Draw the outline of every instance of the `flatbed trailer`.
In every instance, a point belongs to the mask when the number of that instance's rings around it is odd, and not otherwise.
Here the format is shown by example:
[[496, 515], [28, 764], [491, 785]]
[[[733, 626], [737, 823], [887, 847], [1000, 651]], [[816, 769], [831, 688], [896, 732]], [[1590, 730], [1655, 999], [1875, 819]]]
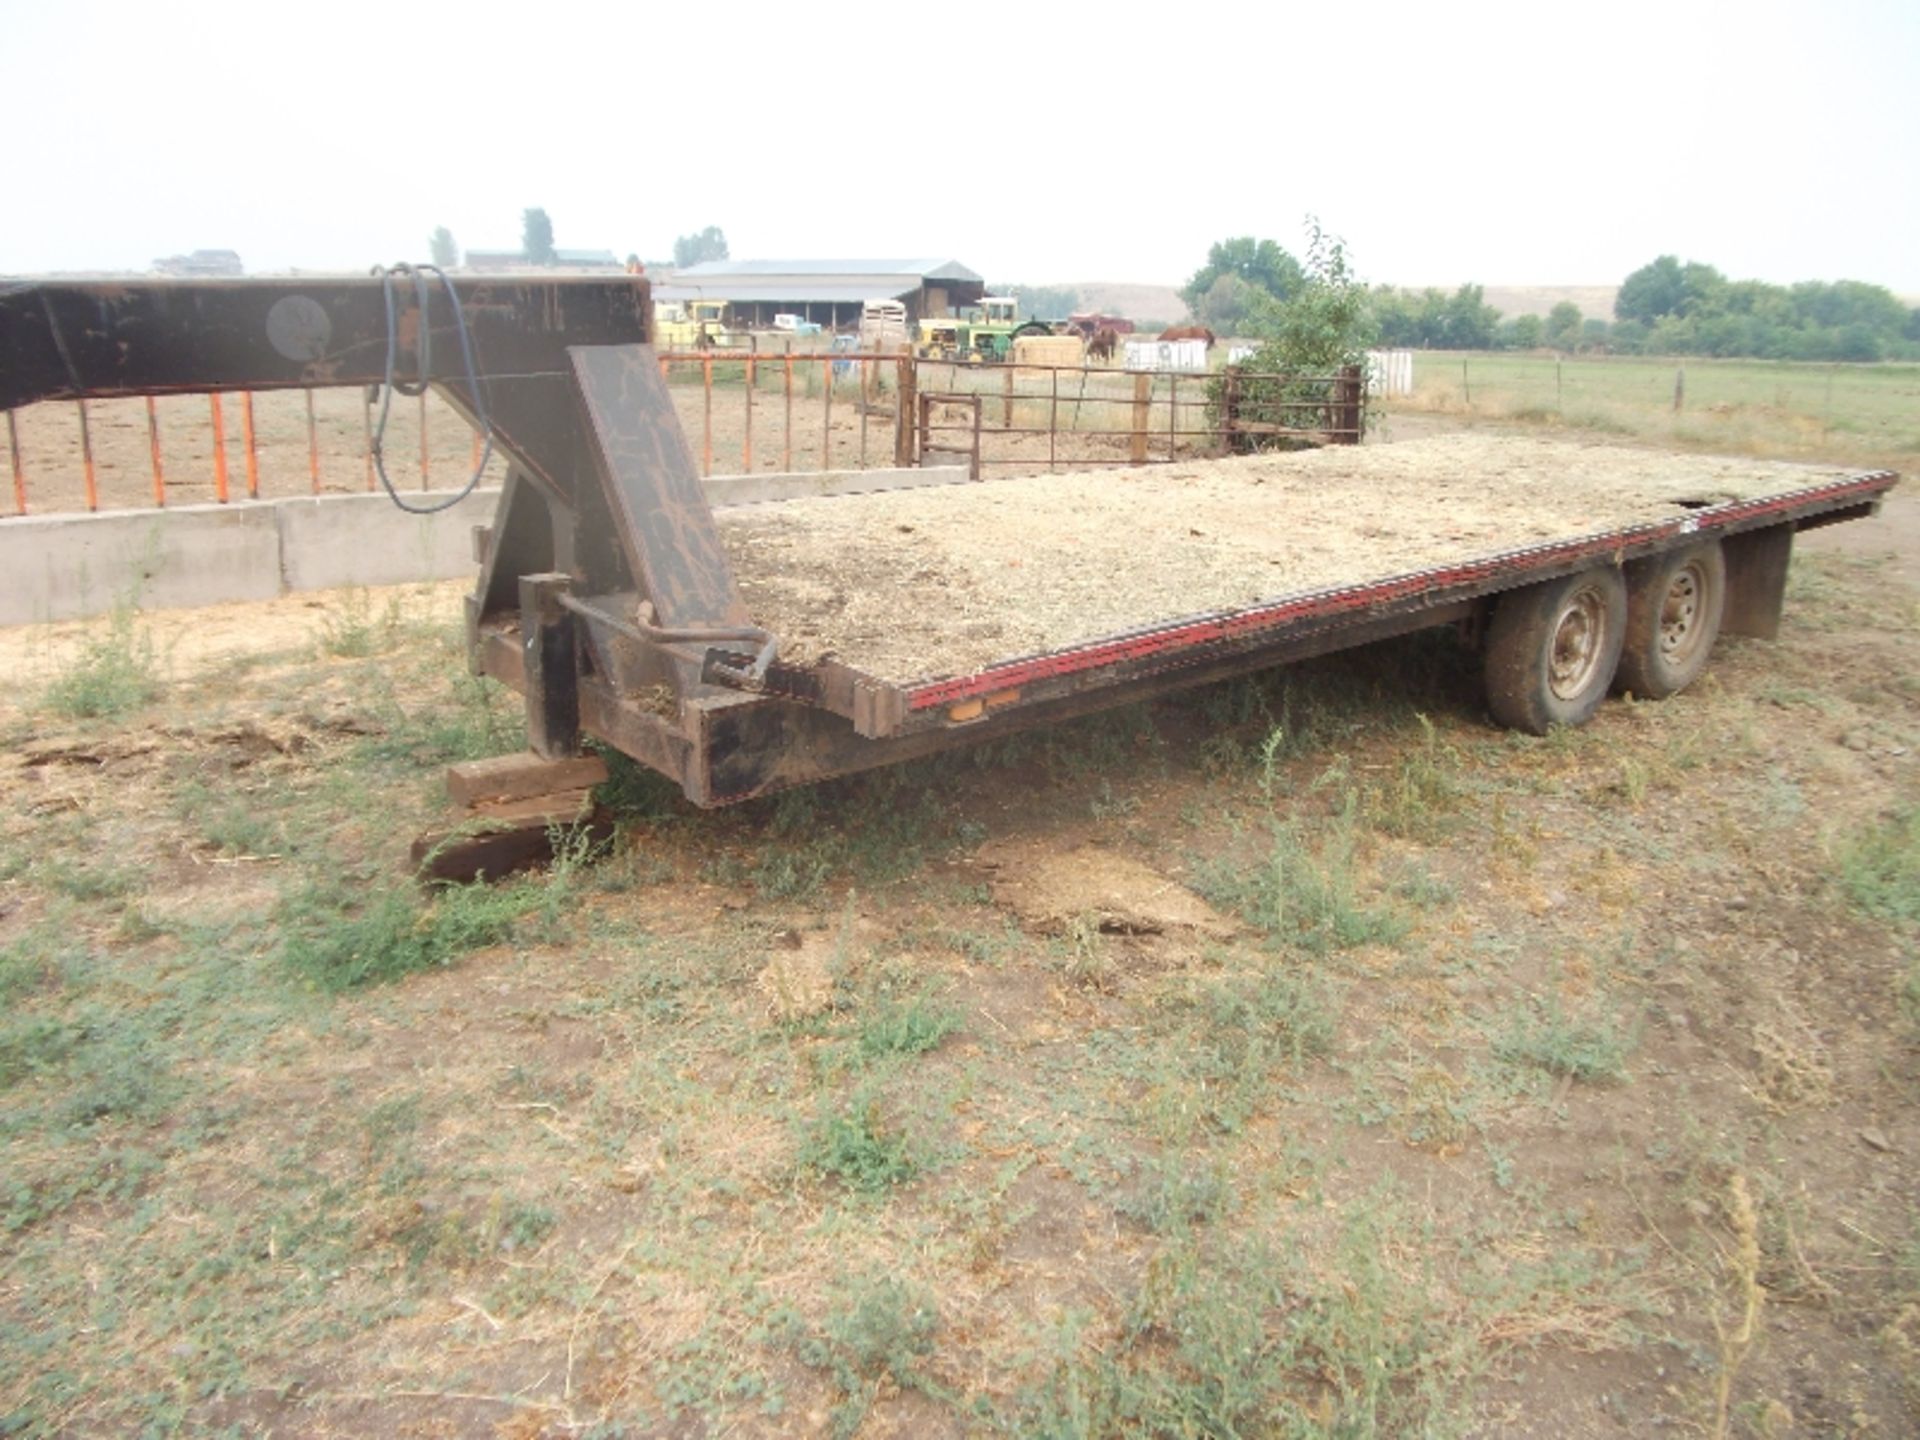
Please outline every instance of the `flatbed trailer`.
[[[1392, 527], [1433, 496], [1442, 455], [1413, 446], [1360, 447], [1331, 462], [1262, 456], [1210, 463], [1209, 526], [1183, 525], [1186, 501], [1199, 506], [1191, 466], [990, 481], [911, 492], [779, 502], [717, 516], [705, 496], [651, 346], [652, 309], [643, 278], [457, 279], [406, 270], [374, 278], [28, 286], [0, 294], [0, 409], [38, 399], [327, 384], [430, 384], [506, 453], [510, 465], [493, 524], [476, 534], [477, 585], [466, 606], [470, 666], [524, 694], [530, 748], [551, 760], [574, 756], [591, 736], [673, 779], [697, 805], [721, 805], [1436, 625], [1457, 627], [1482, 645], [1493, 717], [1529, 732], [1586, 721], [1612, 688], [1663, 699], [1694, 679], [1719, 633], [1769, 637], [1778, 630], [1794, 533], [1875, 513], [1896, 475], [1610, 452], [1611, 498], [1567, 511], [1554, 478], [1578, 473], [1593, 448], [1519, 441], [1464, 470], [1449, 456], [1457, 504], [1441, 523]], [[1058, 587], [1055, 622], [1030, 633], [1002, 622], [995, 557], [1010, 574], [1097, 577], [1121, 609]], [[1282, 566], [1269, 583], [1243, 568], [1264, 546], [1316, 562]], [[982, 505], [1001, 509], [1004, 539], [981, 538]], [[1361, 493], [1372, 465], [1398, 485]], [[1476, 498], [1507, 518], [1474, 526]], [[947, 623], [959, 611], [975, 616], [984, 634]], [[809, 550], [816, 568], [790, 564], [795, 548]], [[928, 564], [901, 563], [932, 541]], [[1341, 547], [1371, 529], [1374, 545]], [[823, 546], [841, 562], [818, 571]], [[951, 562], [964, 535], [969, 564]]]

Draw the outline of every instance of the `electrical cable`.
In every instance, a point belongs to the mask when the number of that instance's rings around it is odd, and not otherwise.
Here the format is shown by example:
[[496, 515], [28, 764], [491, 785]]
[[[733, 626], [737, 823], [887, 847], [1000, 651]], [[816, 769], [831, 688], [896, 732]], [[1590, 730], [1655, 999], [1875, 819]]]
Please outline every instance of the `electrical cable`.
[[[371, 273], [382, 281], [387, 335], [383, 391], [379, 416], [369, 441], [370, 458], [387, 495], [400, 510], [413, 515], [429, 515], [446, 511], [470, 496], [479, 485], [493, 450], [493, 435], [484, 390], [480, 384], [471, 338], [458, 293], [451, 279], [437, 265], [400, 262], [392, 267], [374, 266]], [[431, 381], [430, 275], [439, 279], [449, 302], [465, 368], [469, 394], [484, 444], [478, 461], [465, 485], [446, 499], [427, 505], [415, 505], [403, 498], [386, 472], [383, 447], [393, 393], [415, 398], [425, 392]], [[398, 341], [397, 282], [402, 277], [411, 277], [418, 314], [418, 379], [410, 384], [397, 378]]]

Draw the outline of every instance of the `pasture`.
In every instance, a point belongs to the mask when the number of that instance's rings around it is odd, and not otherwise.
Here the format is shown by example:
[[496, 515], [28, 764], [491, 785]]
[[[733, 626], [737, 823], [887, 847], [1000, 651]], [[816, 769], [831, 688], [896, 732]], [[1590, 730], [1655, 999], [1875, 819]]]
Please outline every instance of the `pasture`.
[[[1686, 449], [1777, 458], [1811, 458], [1886, 466], [1908, 473], [1920, 468], [1920, 364], [1838, 365], [1688, 358], [1594, 357], [1556, 358], [1552, 355], [1415, 351], [1415, 395], [1388, 403], [1386, 414], [1413, 413], [1583, 431]], [[1683, 403], [1675, 410], [1676, 376], [1684, 374]]]

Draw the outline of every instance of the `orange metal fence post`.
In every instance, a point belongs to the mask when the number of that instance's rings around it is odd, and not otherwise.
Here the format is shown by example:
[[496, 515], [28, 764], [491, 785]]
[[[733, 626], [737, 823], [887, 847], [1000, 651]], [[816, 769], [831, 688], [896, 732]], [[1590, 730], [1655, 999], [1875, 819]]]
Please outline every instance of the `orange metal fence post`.
[[313, 494], [318, 495], [321, 491], [319, 455], [315, 417], [313, 390], [309, 388], [304, 391], [309, 448], [309, 465], [311, 489]]
[[745, 414], [742, 459], [742, 471], [749, 474], [753, 472], [753, 438], [752, 433], [755, 368], [754, 357], [750, 354], [745, 363]]
[[822, 373], [824, 382], [825, 400], [821, 460], [820, 469], [824, 471], [831, 468], [833, 380], [832, 360], [830, 354], [822, 358]]
[[155, 397], [149, 394], [145, 399], [149, 433], [154, 500], [157, 507], [165, 507], [166, 496], [162, 457], [162, 452]]
[[710, 351], [703, 354], [703, 443], [702, 476], [712, 476], [712, 383], [713, 379], [712, 358]]
[[871, 375], [870, 362], [863, 358], [858, 362], [860, 377], [860, 391], [859, 410], [860, 416], [859, 439], [859, 467], [864, 470], [867, 464], [868, 411], [871, 397]]
[[216, 500], [224, 505], [229, 499], [228, 466], [225, 444], [224, 419], [221, 396], [216, 392], [209, 396], [213, 435], [213, 469]]
[[253, 399], [251, 391], [242, 392], [243, 445], [246, 469], [248, 499], [259, 499], [259, 472], [254, 423]]
[[83, 456], [85, 497], [87, 509], [92, 512], [98, 510], [97, 478], [90, 437], [90, 430], [86, 403], [83, 399], [76, 401]]
[[476, 429], [472, 434], [470, 455], [469, 474], [477, 473], [481, 467], [483, 449], [481, 435]]
[[427, 390], [423, 387], [419, 394], [419, 434], [421, 486], [422, 491], [430, 490], [430, 471]]
[[784, 388], [785, 404], [783, 456], [782, 470], [790, 474], [793, 468], [792, 449], [793, 425], [793, 362], [790, 343], [784, 359]]
[[21, 456], [14, 413], [10, 409], [7, 413], [7, 426], [12, 475], [17, 514], [24, 515], [28, 512], [26, 481]]

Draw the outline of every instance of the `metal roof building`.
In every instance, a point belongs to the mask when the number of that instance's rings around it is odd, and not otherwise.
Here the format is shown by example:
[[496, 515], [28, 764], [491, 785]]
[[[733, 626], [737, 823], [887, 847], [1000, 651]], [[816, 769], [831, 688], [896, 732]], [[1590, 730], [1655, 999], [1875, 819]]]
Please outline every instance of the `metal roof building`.
[[900, 300], [906, 305], [910, 320], [944, 315], [978, 301], [985, 292], [985, 279], [956, 260], [923, 259], [717, 260], [678, 270], [653, 287], [655, 301], [723, 300], [730, 305], [735, 323], [758, 327], [770, 324], [775, 314], [790, 313], [829, 326], [858, 321], [861, 305], [868, 300]]

